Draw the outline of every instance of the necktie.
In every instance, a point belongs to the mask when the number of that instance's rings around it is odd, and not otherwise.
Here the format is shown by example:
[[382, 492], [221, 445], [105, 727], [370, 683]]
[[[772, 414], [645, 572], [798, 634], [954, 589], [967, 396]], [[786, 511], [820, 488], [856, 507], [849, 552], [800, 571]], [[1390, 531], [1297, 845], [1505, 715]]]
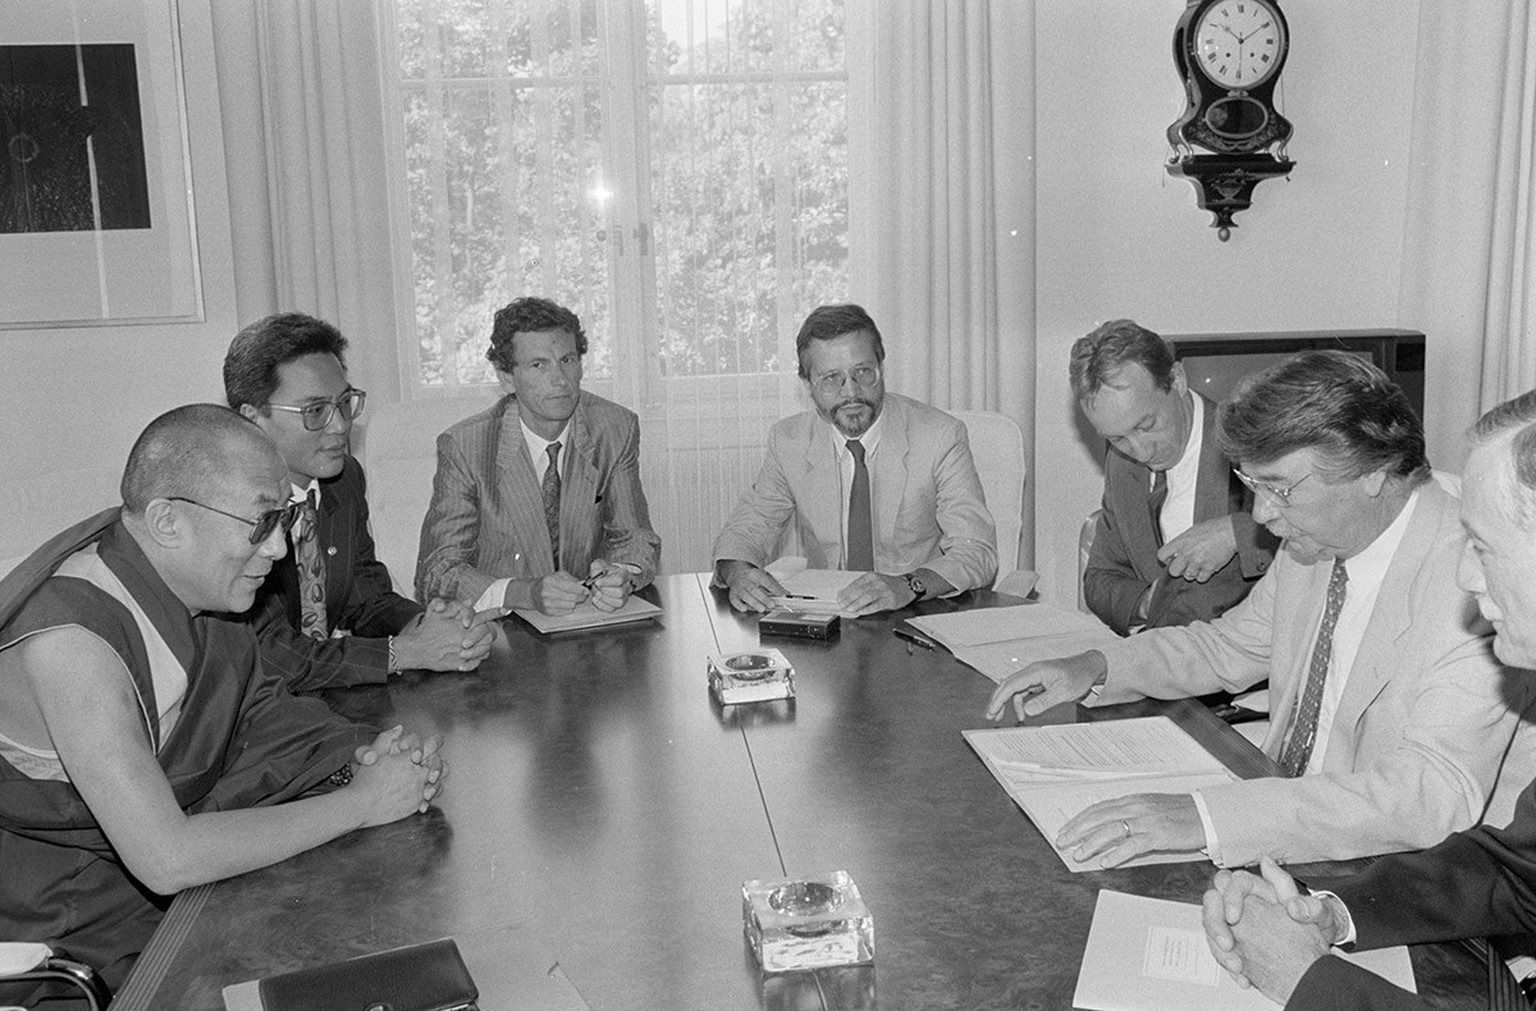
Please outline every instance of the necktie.
[[1157, 471], [1154, 475], [1152, 487], [1148, 502], [1153, 532], [1158, 548], [1162, 547], [1164, 541], [1163, 530], [1161, 526], [1161, 510], [1166, 500], [1168, 492], [1166, 471]]
[[874, 571], [870, 484], [865, 458], [865, 448], [859, 440], [851, 439], [845, 443], [854, 459], [854, 474], [849, 497], [848, 526], [847, 569], [851, 571]]
[[328, 638], [325, 597], [325, 562], [318, 543], [316, 493], [312, 488], [300, 505], [300, 518], [294, 530], [295, 562], [299, 578], [301, 608], [300, 625], [303, 634], [321, 640]]
[[1334, 631], [1345, 596], [1347, 576], [1344, 560], [1336, 558], [1327, 589], [1326, 605], [1310, 664], [1306, 686], [1298, 704], [1295, 717], [1280, 758], [1283, 775], [1296, 778], [1305, 772], [1314, 746], [1324, 685], [1331, 657]]
[[547, 446], [548, 462], [542, 481], [542, 489], [545, 517], [550, 539], [553, 563], [556, 570], [560, 569], [559, 520], [561, 483], [558, 462], [561, 444], [557, 441]]

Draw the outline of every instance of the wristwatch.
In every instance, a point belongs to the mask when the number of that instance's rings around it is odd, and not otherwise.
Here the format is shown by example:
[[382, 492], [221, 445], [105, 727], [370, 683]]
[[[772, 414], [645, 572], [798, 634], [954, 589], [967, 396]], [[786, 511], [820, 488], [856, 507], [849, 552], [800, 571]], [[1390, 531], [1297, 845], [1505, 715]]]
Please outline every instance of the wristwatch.
[[920, 600], [924, 597], [926, 590], [925, 584], [915, 570], [912, 572], [907, 573], [904, 577], [909, 588], [914, 593], [914, 600]]

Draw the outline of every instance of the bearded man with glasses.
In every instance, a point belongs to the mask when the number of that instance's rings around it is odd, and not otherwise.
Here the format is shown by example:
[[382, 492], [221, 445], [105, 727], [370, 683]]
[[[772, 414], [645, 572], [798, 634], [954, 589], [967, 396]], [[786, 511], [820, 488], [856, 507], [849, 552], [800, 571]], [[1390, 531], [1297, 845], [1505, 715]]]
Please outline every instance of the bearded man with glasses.
[[333, 325], [303, 314], [287, 313], [267, 317], [243, 329], [230, 345], [222, 370], [228, 402], [270, 437], [286, 461], [291, 492], [291, 551], [274, 565], [251, 611], [267, 668], [281, 674], [294, 692], [384, 682], [390, 673], [411, 669], [440, 671], [473, 669], [489, 653], [499, 609], [478, 614], [462, 603], [439, 599], [424, 607], [393, 591], [390, 572], [377, 558], [369, 530], [365, 473], [350, 452], [351, 427], [364, 408], [366, 393], [348, 383], [344, 357], [348, 342]]
[[1090, 806], [1065, 825], [1054, 843], [1079, 862], [1112, 867], [1149, 852], [1205, 853], [1219, 867], [1245, 866], [1267, 856], [1280, 863], [1343, 859], [1425, 847], [1474, 824], [1506, 825], [1520, 789], [1536, 771], [1536, 730], [1523, 717], [1532, 707], [1533, 693], [1521, 680], [1506, 678], [1491, 649], [1491, 630], [1455, 577], [1464, 542], [1455, 496], [1432, 477], [1421, 425], [1403, 393], [1384, 373], [1360, 357], [1339, 351], [1311, 351], [1294, 356], [1243, 383], [1218, 412], [1222, 448], [1254, 495], [1253, 517], [1281, 539], [1281, 554], [1245, 599], [1211, 621], [1153, 629], [1094, 651], [1031, 665], [1005, 679], [992, 696], [986, 715], [999, 720], [1012, 706], [1020, 718], [1100, 691], [1090, 705], [1243, 691], [1268, 678], [1271, 722], [1261, 747], [1281, 766], [1282, 776], [1202, 787], [1186, 793], [1132, 794]]
[[840, 595], [839, 603], [845, 613], [863, 614], [900, 609], [920, 599], [952, 595], [992, 584], [997, 568], [995, 521], [986, 507], [964, 423], [940, 410], [885, 390], [883, 368], [885, 353], [879, 329], [861, 306], [849, 304], [821, 306], [809, 314], [796, 339], [799, 376], [806, 384], [815, 409], [777, 422], [770, 431], [766, 459], [755, 482], [744, 494], [713, 545], [717, 583], [728, 587], [731, 606], [742, 611], [767, 611], [784, 589], [764, 567], [776, 557], [782, 534], [793, 524], [810, 569], [848, 569], [862, 573]]

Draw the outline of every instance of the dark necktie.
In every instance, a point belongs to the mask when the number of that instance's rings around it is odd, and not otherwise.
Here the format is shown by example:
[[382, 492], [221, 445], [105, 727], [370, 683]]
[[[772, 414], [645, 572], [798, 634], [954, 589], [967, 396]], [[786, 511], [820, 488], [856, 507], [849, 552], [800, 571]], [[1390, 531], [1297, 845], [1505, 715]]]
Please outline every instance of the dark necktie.
[[299, 521], [294, 531], [295, 563], [298, 571], [301, 603], [300, 626], [303, 634], [319, 640], [328, 638], [325, 597], [325, 563], [318, 542], [316, 494], [312, 488], [301, 503]]
[[854, 465], [854, 474], [850, 491], [848, 513], [848, 543], [846, 568], [851, 571], [874, 572], [870, 482], [865, 459], [865, 448], [858, 439], [847, 440], [846, 445], [853, 457]]
[[542, 481], [542, 489], [545, 517], [551, 544], [553, 565], [557, 571], [560, 567], [559, 520], [561, 482], [558, 466], [558, 459], [562, 444], [557, 441], [547, 446], [548, 462]]
[[1343, 559], [1335, 559], [1327, 591], [1326, 605], [1310, 664], [1306, 686], [1298, 704], [1295, 716], [1280, 758], [1283, 775], [1291, 777], [1301, 776], [1306, 770], [1315, 744], [1318, 719], [1325, 681], [1331, 657], [1334, 633], [1346, 591], [1347, 573]]
[[1164, 541], [1163, 530], [1161, 524], [1161, 511], [1168, 495], [1167, 477], [1165, 471], [1157, 471], [1154, 475], [1152, 487], [1148, 502], [1153, 532], [1158, 548], [1162, 547]]

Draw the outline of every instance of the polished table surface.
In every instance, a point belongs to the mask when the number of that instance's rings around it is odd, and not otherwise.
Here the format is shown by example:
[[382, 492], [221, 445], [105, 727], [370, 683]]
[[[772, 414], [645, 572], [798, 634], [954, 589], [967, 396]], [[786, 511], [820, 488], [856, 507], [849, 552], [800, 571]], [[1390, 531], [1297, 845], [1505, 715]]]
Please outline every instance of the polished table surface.
[[[1072, 874], [967, 746], [959, 731], [980, 726], [992, 683], [942, 651], [913, 650], [890, 633], [900, 619], [917, 613], [1018, 602], [984, 592], [844, 624], [833, 642], [771, 639], [795, 666], [797, 700], [720, 709], [706, 691], [705, 657], [758, 646], [755, 617], [734, 614], [702, 575], [665, 576], [646, 594], [666, 608], [660, 621], [542, 638], [514, 617], [492, 657], [473, 674], [406, 675], [388, 686], [330, 692], [330, 704], [357, 718], [445, 734], [452, 775], [431, 812], [347, 836], [276, 866], [180, 895], [113, 1008], [221, 1009], [224, 985], [442, 936], [456, 937], [489, 1009], [555, 1007], [606, 1009], [1068, 1008], [1099, 888], [1197, 902], [1214, 868], [1205, 862]], [[742, 881], [838, 871], [851, 872], [875, 918], [875, 966], [762, 978], [742, 938], [740, 888]], [[1051, 714], [1066, 719], [1166, 712], [1241, 776], [1271, 773], [1269, 760], [1198, 704], [1183, 702]], [[1415, 948], [1421, 990], [1444, 998], [1443, 1007], [1481, 1006], [1481, 999], [1446, 995], [1482, 983], [1481, 970], [1460, 947]]]

